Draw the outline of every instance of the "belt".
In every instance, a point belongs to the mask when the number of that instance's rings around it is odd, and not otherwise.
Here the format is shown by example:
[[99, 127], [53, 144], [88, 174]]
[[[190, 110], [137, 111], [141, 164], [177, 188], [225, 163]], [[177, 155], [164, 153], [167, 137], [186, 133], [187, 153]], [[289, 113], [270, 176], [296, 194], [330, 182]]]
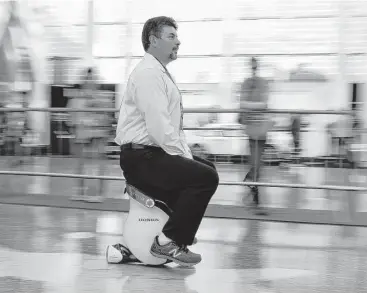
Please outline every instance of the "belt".
[[121, 150], [135, 150], [152, 149], [160, 149], [159, 147], [146, 145], [140, 144], [130, 143], [125, 144], [121, 145]]

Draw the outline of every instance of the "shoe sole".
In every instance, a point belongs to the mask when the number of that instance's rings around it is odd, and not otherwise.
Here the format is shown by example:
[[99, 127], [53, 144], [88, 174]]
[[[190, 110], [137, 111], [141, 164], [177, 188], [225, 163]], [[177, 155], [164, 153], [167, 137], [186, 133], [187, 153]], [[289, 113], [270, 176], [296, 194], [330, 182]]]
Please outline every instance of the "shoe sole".
[[179, 265], [186, 267], [191, 267], [196, 265], [201, 262], [201, 260], [197, 262], [193, 263], [186, 263], [178, 260], [170, 256], [166, 256], [156, 253], [155, 252], [151, 250], [150, 253], [154, 256], [161, 259], [166, 259], [168, 261], [173, 262]]
[[108, 252], [110, 248], [110, 245], [108, 245], [106, 249], [106, 253], [105, 254], [106, 260], [108, 264], [115, 264], [113, 263], [112, 263], [108, 261], [109, 257], [107, 256], [109, 256]]
[[107, 263], [110, 264], [123, 264], [129, 262], [127, 261], [123, 261], [123, 259], [119, 262], [110, 262], [108, 261], [109, 257], [109, 256], [108, 252], [111, 247], [114, 247], [110, 245], [108, 245], [106, 249], [106, 253], [105, 254]]

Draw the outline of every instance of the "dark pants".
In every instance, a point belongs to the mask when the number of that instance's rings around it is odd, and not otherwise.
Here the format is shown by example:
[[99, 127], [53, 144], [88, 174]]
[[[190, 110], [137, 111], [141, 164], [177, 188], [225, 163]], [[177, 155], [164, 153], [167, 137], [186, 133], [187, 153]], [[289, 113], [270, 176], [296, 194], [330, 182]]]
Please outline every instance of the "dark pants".
[[210, 200], [216, 191], [219, 181], [219, 177], [214, 165], [210, 162], [197, 157], [192, 160], [177, 156], [169, 155], [159, 148], [151, 148], [153, 149], [131, 150], [122, 150], [120, 156], [120, 166], [128, 183], [134, 186], [153, 198], [164, 201], [174, 212], [164, 227], [163, 232], [167, 237], [173, 240], [180, 245], [188, 245], [192, 244]]
[[[250, 169], [249, 171], [246, 175], [244, 180], [247, 181], [257, 182], [259, 180], [260, 174], [261, 161], [262, 155], [264, 151], [266, 140], [260, 139], [249, 139], [250, 153], [249, 164], [250, 162]], [[256, 204], [259, 204], [259, 196], [257, 190], [256, 191], [254, 195], [254, 200]]]

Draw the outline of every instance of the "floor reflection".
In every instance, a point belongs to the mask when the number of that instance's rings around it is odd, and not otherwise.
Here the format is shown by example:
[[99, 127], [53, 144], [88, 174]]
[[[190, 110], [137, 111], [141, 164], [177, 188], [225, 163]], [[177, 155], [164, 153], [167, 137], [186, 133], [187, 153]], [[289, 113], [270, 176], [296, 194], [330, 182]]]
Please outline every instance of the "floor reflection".
[[105, 261], [104, 256], [106, 245], [120, 241], [124, 214], [50, 208], [0, 205], [0, 276], [1, 292], [76, 292], [195, 292], [199, 293], [212, 292], [326, 292], [365, 292], [366, 276], [367, 228], [359, 228], [276, 223], [205, 218], [197, 236], [200, 242], [192, 249], [203, 254], [203, 262], [191, 269], [182, 268], [172, 264], [162, 268], [152, 268], [140, 265], [108, 265]]

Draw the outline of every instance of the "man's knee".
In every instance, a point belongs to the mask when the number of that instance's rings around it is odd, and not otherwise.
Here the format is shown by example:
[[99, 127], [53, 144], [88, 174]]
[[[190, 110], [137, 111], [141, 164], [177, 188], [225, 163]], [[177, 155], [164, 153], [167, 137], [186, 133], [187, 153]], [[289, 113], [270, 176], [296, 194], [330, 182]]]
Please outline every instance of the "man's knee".
[[214, 164], [210, 162], [210, 166], [215, 170], [217, 170], [215, 164]]
[[210, 168], [210, 171], [208, 171], [208, 176], [207, 174], [208, 180], [208, 186], [213, 189], [213, 192], [215, 192], [219, 184], [219, 176], [217, 170], [214, 168]]
[[194, 160], [207, 166], [212, 168], [216, 170], [216, 168], [215, 164], [210, 161], [209, 160], [200, 158], [201, 157], [194, 156]]

